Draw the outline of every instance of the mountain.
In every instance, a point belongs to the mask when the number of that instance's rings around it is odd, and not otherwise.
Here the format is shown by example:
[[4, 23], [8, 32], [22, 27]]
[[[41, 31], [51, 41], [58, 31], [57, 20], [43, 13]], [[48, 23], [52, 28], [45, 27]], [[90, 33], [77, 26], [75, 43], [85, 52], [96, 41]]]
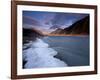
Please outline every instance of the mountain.
[[50, 29], [55, 29], [61, 27], [57, 25], [52, 25], [54, 26], [50, 27]]
[[61, 34], [63, 30], [64, 29], [59, 28], [54, 31], [50, 33], [52, 34]]
[[53, 34], [83, 34], [81, 35], [85, 34], [89, 34], [89, 16], [86, 17], [76, 22], [70, 26], [64, 29], [59, 29], [59, 28], [56, 30], [50, 33]]
[[41, 32], [35, 29], [27, 29], [23, 28], [23, 44], [26, 43], [28, 43], [30, 41], [35, 41], [37, 39], [35, 38], [39, 38], [43, 36], [44, 36]]

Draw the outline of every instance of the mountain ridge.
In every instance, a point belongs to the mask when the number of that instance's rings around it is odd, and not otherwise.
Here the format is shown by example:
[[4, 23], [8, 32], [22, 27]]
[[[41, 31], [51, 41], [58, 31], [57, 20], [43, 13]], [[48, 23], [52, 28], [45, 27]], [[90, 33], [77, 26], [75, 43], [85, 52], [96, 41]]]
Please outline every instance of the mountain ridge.
[[78, 34], [82, 35], [80, 34], [88, 35], [89, 33], [89, 16], [86, 16], [86, 17], [80, 20], [79, 20], [67, 28], [62, 29], [60, 28], [59, 28], [56, 30], [50, 33], [52, 35], [57, 34], [61, 35], [59, 34], [67, 34], [65, 35], [70, 34]]

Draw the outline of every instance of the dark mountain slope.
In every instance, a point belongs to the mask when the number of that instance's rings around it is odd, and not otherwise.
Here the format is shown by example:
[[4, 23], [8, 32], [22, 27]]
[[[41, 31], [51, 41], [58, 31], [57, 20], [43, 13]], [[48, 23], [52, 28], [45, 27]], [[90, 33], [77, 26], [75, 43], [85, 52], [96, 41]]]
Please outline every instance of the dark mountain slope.
[[89, 16], [86, 17], [76, 22], [67, 28], [63, 29], [64, 30], [60, 29], [56, 29], [58, 30], [52, 32], [51, 34], [89, 34]]
[[30, 42], [28, 41], [33, 41], [37, 39], [35, 38], [39, 38], [43, 36], [43, 35], [40, 31], [33, 29], [27, 29], [23, 28], [23, 44], [26, 43]]

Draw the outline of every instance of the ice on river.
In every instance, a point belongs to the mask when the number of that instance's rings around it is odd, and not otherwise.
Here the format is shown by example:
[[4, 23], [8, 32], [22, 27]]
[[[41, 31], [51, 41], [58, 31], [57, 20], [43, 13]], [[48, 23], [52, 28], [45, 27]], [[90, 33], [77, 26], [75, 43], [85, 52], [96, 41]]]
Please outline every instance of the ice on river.
[[67, 65], [65, 62], [53, 56], [57, 55], [57, 51], [53, 50], [55, 49], [50, 48], [48, 44], [46, 43], [41, 39], [37, 38], [37, 40], [32, 42], [31, 43], [30, 48], [29, 48], [25, 50], [23, 50], [23, 60], [26, 61], [26, 65], [25, 63], [24, 68], [40, 68], [55, 67], [66, 67]]

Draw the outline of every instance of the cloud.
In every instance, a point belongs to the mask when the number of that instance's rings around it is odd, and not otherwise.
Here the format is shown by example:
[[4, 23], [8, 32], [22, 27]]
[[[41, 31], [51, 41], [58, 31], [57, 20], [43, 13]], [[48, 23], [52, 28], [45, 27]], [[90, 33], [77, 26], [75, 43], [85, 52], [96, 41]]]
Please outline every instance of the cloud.
[[40, 22], [31, 17], [27, 16], [23, 16], [23, 24], [33, 25], [36, 26], [40, 26], [41, 25]]

